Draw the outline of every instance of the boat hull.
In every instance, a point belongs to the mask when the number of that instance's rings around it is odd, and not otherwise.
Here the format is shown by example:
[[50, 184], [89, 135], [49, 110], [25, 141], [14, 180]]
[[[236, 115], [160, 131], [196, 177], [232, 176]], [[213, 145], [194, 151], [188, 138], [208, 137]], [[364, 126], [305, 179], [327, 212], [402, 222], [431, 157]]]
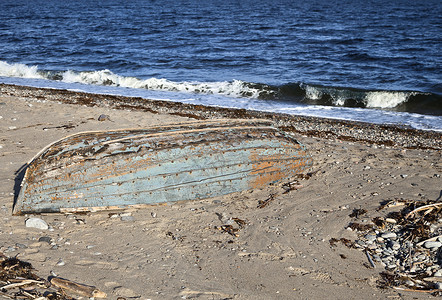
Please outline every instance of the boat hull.
[[273, 127], [270, 121], [262, 120], [213, 120], [191, 122], [140, 129], [119, 130], [103, 132], [85, 132], [66, 137], [46, 147], [28, 164], [20, 192], [14, 207], [14, 214], [77, 211], [89, 211], [147, 205], [159, 203], [208, 198], [260, 187], [294, 176], [312, 166], [312, 160], [306, 149], [291, 136], [284, 133]]

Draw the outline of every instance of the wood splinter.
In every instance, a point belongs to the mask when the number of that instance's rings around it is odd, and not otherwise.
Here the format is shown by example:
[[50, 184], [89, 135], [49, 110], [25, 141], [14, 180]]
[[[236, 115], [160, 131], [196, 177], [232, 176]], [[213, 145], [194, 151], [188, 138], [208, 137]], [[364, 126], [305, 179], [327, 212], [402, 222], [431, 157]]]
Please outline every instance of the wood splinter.
[[90, 286], [82, 284], [76, 283], [72, 281], [65, 279], [56, 277], [52, 277], [54, 278], [50, 279], [50, 283], [62, 289], [70, 291], [80, 295], [88, 297], [101, 298], [106, 298], [107, 294], [99, 290], [94, 286]]

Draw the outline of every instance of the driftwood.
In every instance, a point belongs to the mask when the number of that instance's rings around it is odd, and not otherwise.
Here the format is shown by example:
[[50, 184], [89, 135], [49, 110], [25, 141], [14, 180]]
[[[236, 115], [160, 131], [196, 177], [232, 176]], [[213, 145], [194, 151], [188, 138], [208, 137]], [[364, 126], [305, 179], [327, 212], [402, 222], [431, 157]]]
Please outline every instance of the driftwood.
[[56, 277], [52, 277], [50, 281], [51, 284], [60, 288], [64, 290], [67, 290], [82, 296], [98, 298], [105, 298], [107, 297], [106, 293], [103, 292], [99, 290], [94, 286], [90, 286], [82, 284], [77, 283], [66, 279]]
[[442, 203], [437, 203], [435, 204], [431, 204], [422, 206], [408, 213], [405, 217], [405, 218], [409, 218], [409, 217], [417, 212], [425, 210], [431, 210], [435, 208], [441, 207], [442, 205]]

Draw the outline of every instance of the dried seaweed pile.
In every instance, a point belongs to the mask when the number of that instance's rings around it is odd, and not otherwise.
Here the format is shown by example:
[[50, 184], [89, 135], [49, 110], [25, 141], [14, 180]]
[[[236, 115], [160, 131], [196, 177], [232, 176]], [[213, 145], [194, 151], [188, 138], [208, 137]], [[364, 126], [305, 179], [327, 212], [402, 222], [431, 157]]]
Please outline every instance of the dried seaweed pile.
[[349, 224], [349, 228], [359, 233], [359, 239], [349, 246], [365, 251], [371, 267], [381, 266], [386, 269], [381, 274], [380, 287], [392, 287], [396, 289], [421, 291], [420, 292], [438, 293], [442, 292], [442, 202], [429, 200], [425, 201], [419, 201], [395, 199], [384, 202], [378, 209], [378, 212], [384, 214], [370, 220], [364, 219], [366, 211], [362, 209], [357, 209], [350, 215], [355, 221]]
[[31, 264], [20, 260], [15, 257], [9, 258], [0, 253], [0, 296], [9, 299], [24, 299], [47, 300], [71, 300], [76, 299], [67, 295], [66, 292], [74, 293], [82, 296], [100, 298], [106, 298], [107, 294], [99, 290], [96, 287], [77, 283], [69, 280], [57, 277], [51, 277], [49, 281], [42, 279], [33, 273], [34, 270]]
[[0, 271], [0, 296], [9, 299], [22, 299], [53, 300], [68, 300], [75, 299], [51, 288], [51, 284], [46, 280], [39, 277], [33, 273], [34, 270], [31, 264], [20, 260], [14, 257], [9, 258], [0, 253], [0, 260], [1, 264]]

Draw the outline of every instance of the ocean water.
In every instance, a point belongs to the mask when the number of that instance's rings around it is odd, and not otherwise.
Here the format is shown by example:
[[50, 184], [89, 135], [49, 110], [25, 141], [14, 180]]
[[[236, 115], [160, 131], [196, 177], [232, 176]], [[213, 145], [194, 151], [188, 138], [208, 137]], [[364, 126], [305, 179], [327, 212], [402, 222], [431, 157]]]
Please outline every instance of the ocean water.
[[442, 131], [442, 6], [439, 0], [342, 0], [274, 0], [209, 0], [204, 2], [193, 0], [134, 0], [128, 1], [106, 0], [89, 1], [43, 0], [2, 1], [0, 12], [0, 82], [42, 87], [60, 88], [98, 93], [107, 93], [217, 106], [232, 107], [380, 123], [394, 123], [416, 128]]

